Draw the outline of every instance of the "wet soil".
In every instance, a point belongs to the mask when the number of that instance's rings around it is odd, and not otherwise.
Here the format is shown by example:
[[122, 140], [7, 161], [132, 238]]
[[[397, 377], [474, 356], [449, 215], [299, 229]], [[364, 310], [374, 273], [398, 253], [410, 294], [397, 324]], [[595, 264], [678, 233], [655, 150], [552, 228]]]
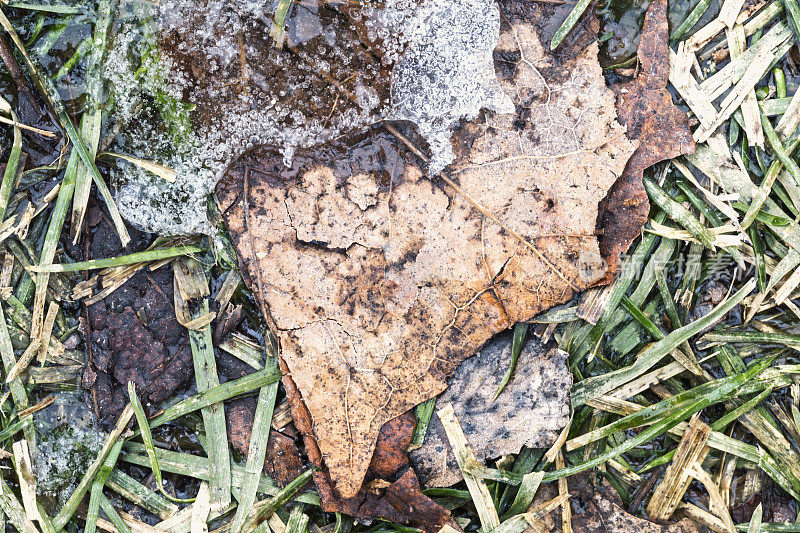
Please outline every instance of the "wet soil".
[[[193, 123], [205, 127], [217, 125], [226, 110], [219, 102], [245, 102], [253, 109], [274, 108], [284, 127], [301, 127], [307, 119], [329, 124], [335, 116], [370, 107], [382, 108], [388, 100], [391, 63], [384, 60], [380, 43], [368, 37], [364, 12], [371, 7], [371, 2], [355, 5], [346, 3], [308, 1], [294, 4], [287, 19], [286, 39], [282, 46], [277, 46], [270, 34], [271, 19], [231, 5], [225, 15], [210, 21], [202, 1], [193, 8], [182, 7], [180, 22], [168, 22], [168, 30], [161, 34], [161, 47], [173, 64], [171, 75], [182, 81], [184, 101], [197, 103], [192, 114]], [[232, 36], [222, 37], [232, 42], [220, 44], [207, 35], [225, 35], [229, 30], [228, 19], [235, 19], [236, 28], [241, 29], [234, 42]], [[225, 46], [239, 49], [239, 57], [231, 57]], [[208, 27], [208, 32], [197, 32], [197, 27]]]

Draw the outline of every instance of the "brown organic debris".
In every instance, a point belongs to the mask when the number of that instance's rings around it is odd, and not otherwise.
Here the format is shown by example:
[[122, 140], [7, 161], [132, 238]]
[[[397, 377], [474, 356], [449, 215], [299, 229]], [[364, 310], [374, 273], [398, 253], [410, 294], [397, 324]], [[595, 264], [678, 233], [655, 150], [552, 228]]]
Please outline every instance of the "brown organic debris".
[[619, 497], [613, 489], [606, 487], [600, 489], [589, 503], [584, 514], [576, 514], [572, 521], [572, 529], [577, 532], [601, 531], [609, 533], [698, 533], [697, 529], [691, 521], [685, 518], [674, 524], [661, 525], [632, 515], [625, 510]]
[[638, 55], [640, 67], [638, 76], [629, 82], [612, 86], [617, 95], [617, 107], [620, 122], [627, 127], [627, 134], [630, 139], [639, 141], [639, 147], [628, 162], [624, 175], [615, 184], [605, 202], [602, 216], [598, 222], [603, 231], [603, 237], [600, 242], [601, 252], [615, 263], [620, 255], [639, 234], [639, 229], [647, 220], [649, 205], [642, 183], [642, 174], [645, 169], [659, 162], [694, 152], [694, 144], [687, 115], [672, 103], [672, 98], [667, 88], [670, 67], [669, 62], [667, 0], [654, 0], [647, 11], [638, 49]]
[[[625, 509], [620, 496], [614, 488], [605, 481], [595, 482], [602, 479], [586, 472], [568, 478], [571, 513], [571, 530], [577, 533], [591, 532], [612, 533], [699, 533], [697, 529], [690, 519], [684, 519], [673, 522], [655, 522], [634, 516]], [[561, 512], [552, 512], [542, 517], [538, 528], [528, 528], [526, 533], [564, 533]], [[541, 506], [546, 502], [551, 501], [558, 496], [559, 490], [557, 481], [540, 485], [528, 512]]]
[[[264, 472], [283, 487], [305, 471], [306, 466], [294, 439], [279, 431], [272, 429], [269, 434], [264, 465]], [[226, 405], [226, 418], [229, 440], [233, 449], [244, 456], [248, 453], [257, 404], [256, 397], [250, 396], [233, 400]]]
[[382, 425], [445, 389], [447, 375], [495, 334], [569, 297], [606, 276], [595, 231], [599, 206], [635, 148], [615, 119], [614, 94], [605, 87], [594, 44], [564, 62], [546, 54], [532, 24], [516, 21], [501, 31], [498, 53], [505, 63], [495, 65], [504, 90], [515, 100], [516, 114], [487, 116], [458, 130], [453, 138], [458, 157], [452, 176], [460, 192], [437, 179], [430, 179], [418, 160], [391, 136], [376, 130], [317, 149], [297, 151], [289, 169], [276, 149], [262, 149], [249, 154], [234, 165], [216, 191], [249, 285], [256, 289], [281, 342], [284, 383], [298, 430], [303, 434], [311, 461], [325, 464], [336, 493], [330, 490], [325, 473], [315, 478], [326, 508], [336, 508], [336, 500], [354, 497], [362, 487]]
[[416, 421], [415, 417], [411, 412], [407, 412], [386, 423], [381, 429], [373, 456], [362, 487], [358, 494], [351, 498], [337, 502], [338, 507], [347, 514], [364, 518], [381, 518], [399, 524], [416, 526], [430, 532], [438, 531], [445, 525], [451, 523], [450, 513], [445, 509], [423, 494], [415, 472], [410, 468], [407, 450], [410, 444]]

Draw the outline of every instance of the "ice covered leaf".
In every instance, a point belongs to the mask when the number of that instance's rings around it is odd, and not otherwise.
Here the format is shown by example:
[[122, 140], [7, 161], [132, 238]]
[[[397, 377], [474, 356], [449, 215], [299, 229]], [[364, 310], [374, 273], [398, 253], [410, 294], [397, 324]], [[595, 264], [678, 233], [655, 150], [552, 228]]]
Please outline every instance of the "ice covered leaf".
[[[569, 419], [569, 392], [573, 379], [566, 366], [567, 353], [555, 348], [551, 349], [534, 339], [529, 340], [521, 352], [514, 376], [502, 393], [495, 400], [494, 396], [511, 358], [511, 338], [503, 337], [491, 341], [474, 356], [464, 361], [448, 382], [448, 389], [437, 400], [437, 405], [452, 404], [472, 450], [479, 462], [518, 452], [523, 447], [550, 448]], [[462, 477], [441, 422], [434, 412], [423, 446], [411, 453], [411, 459], [424, 484], [430, 487], [450, 486], [460, 481]]]
[[409, 35], [410, 42], [394, 68], [392, 76], [392, 107], [388, 118], [413, 121], [427, 142], [432, 156], [428, 172], [436, 173], [452, 162], [454, 157], [450, 139], [453, 128], [461, 118], [474, 119], [483, 107], [501, 113], [514, 113], [514, 106], [510, 97], [501, 90], [495, 74], [492, 53], [497, 43], [500, 26], [500, 15], [494, 0], [449, 0], [426, 2], [418, 9], [407, 27], [421, 29]]
[[[457, 190], [429, 174], [420, 161], [391, 135], [376, 130], [317, 149], [297, 150], [291, 168], [285, 168], [279, 150], [266, 148], [249, 154], [234, 164], [216, 191], [249, 285], [259, 294], [280, 339], [289, 390], [295, 387], [311, 420], [305, 435], [307, 449], [318, 449], [338, 495], [347, 498], [359, 492], [381, 425], [446, 388], [446, 377], [493, 335], [573, 295], [607, 274], [603, 269], [586, 268], [601, 260], [596, 232], [598, 206], [635, 149], [616, 120], [613, 92], [606, 88], [594, 44], [564, 62], [547, 55], [531, 23], [516, 22], [500, 34], [498, 52], [507, 64], [496, 65], [502, 88], [515, 104], [515, 113], [490, 115], [455, 131]], [[319, 474], [318, 487], [327, 480]]]

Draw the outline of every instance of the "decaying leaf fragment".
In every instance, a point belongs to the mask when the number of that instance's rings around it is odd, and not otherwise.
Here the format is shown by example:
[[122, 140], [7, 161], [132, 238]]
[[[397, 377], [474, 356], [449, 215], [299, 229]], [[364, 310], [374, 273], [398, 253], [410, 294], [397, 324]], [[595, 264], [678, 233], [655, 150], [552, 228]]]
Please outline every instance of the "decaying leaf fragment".
[[[495, 400], [494, 396], [511, 358], [511, 338], [502, 336], [489, 342], [474, 356], [464, 361], [448, 382], [448, 389], [437, 400], [437, 405], [452, 404], [468, 441], [477, 459], [482, 462], [505, 455], [519, 452], [522, 447], [550, 448], [569, 419], [569, 392], [573, 379], [566, 366], [566, 353], [556, 348], [550, 348], [535, 339], [530, 339], [522, 349], [513, 379]], [[449, 486], [460, 481], [462, 477], [441, 422], [435, 413], [429, 425], [424, 443], [420, 448], [411, 452], [412, 461], [424, 484], [433, 487]]]
[[[430, 179], [418, 160], [393, 137], [377, 130], [317, 149], [298, 150], [289, 169], [276, 149], [263, 149], [247, 155], [234, 164], [216, 191], [249, 285], [256, 290], [280, 338], [288, 397], [302, 396], [304, 405], [293, 405], [293, 414], [309, 450], [318, 447], [337, 495], [349, 499], [360, 490], [382, 425], [446, 388], [446, 377], [493, 335], [573, 295], [605, 276], [595, 230], [599, 206], [635, 148], [616, 119], [613, 94], [605, 85], [594, 44], [563, 64], [546, 54], [532, 24], [517, 22], [501, 31], [499, 49], [506, 62], [496, 67], [502, 88], [515, 103], [515, 114], [489, 115], [455, 133], [456, 162], [450, 175], [460, 186], [458, 193], [439, 179]], [[304, 430], [297, 418], [305, 408], [313, 423]]]
[[417, 421], [413, 413], [407, 412], [389, 421], [381, 428], [375, 450], [362, 487], [356, 496], [338, 502], [341, 511], [352, 516], [367, 518], [381, 518], [398, 524], [413, 525], [430, 532], [439, 532], [444, 525], [454, 524], [450, 512], [423, 494], [417, 476], [410, 466], [407, 450], [411, 442], [412, 434]]
[[648, 533], [697, 533], [697, 529], [691, 521], [685, 518], [674, 524], [660, 525], [632, 515], [625, 510], [617, 493], [612, 489], [606, 486], [599, 489], [587, 506], [585, 513], [574, 516], [572, 525], [574, 531], [605, 531], [609, 533], [627, 533], [631, 532]]
[[[663, 521], [659, 523], [634, 516], [626, 510], [618, 493], [607, 482], [591, 483], [590, 478], [579, 475], [569, 478], [571, 504], [573, 511], [570, 530], [576, 532], [631, 533], [698, 533], [698, 529], [689, 518], [684, 518], [674, 523]], [[565, 530], [557, 513], [551, 513], [542, 520], [540, 531], [548, 533], [561, 533]], [[556, 482], [541, 485], [531, 507], [539, 505], [557, 495]], [[531, 527], [528, 532], [535, 531]]]
[[667, 87], [670, 67], [668, 37], [667, 0], [654, 0], [647, 10], [638, 49], [640, 69], [636, 78], [628, 82], [611, 86], [617, 94], [617, 107], [620, 122], [627, 126], [627, 137], [640, 142], [639, 146], [628, 162], [624, 175], [609, 192], [600, 222], [604, 235], [600, 244], [602, 252], [616, 262], [619, 254], [627, 249], [630, 244], [639, 234], [637, 227], [641, 227], [647, 220], [649, 205], [642, 183], [642, 174], [645, 169], [659, 162], [694, 152], [695, 146], [686, 113], [674, 105]]

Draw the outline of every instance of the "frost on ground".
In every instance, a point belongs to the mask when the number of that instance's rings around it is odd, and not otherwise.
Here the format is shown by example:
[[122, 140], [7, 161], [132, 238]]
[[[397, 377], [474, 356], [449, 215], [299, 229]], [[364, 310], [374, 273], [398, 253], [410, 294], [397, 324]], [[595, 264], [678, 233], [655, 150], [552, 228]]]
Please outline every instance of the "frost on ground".
[[34, 470], [38, 494], [45, 499], [47, 503], [62, 506], [72, 493], [89, 464], [93, 461], [103, 444], [105, 435], [95, 427], [94, 416], [77, 394], [59, 394], [52, 405], [35, 414], [35, 427], [37, 435], [37, 453], [33, 454], [35, 459]]
[[129, 163], [118, 174], [117, 199], [121, 213], [133, 224], [150, 231], [169, 234], [211, 232], [206, 206], [208, 193], [233, 160], [253, 146], [268, 145], [280, 148], [288, 165], [296, 149], [321, 144], [384, 119], [411, 120], [429, 144], [432, 155], [431, 173], [442, 169], [454, 159], [449, 134], [461, 118], [473, 119], [482, 108], [506, 113], [515, 111], [509, 98], [501, 91], [493, 69], [492, 54], [499, 34], [499, 12], [493, 0], [389, 0], [378, 6], [368, 3], [356, 8], [308, 3], [294, 4], [287, 22], [287, 44], [278, 50], [269, 36], [271, 1], [164, 0], [152, 14], [140, 6], [118, 26], [108, 58], [107, 77], [115, 102], [115, 118], [123, 126], [114, 149], [148, 160], [154, 160], [178, 171], [173, 185]]
[[483, 107], [501, 113], [514, 113], [514, 106], [509, 96], [503, 92], [495, 75], [492, 53], [498, 41], [500, 22], [499, 12], [494, 3], [483, 0], [460, 0], [451, 2], [430, 2], [417, 12], [408, 27], [414, 30], [407, 49], [394, 67], [392, 86], [392, 107], [388, 118], [413, 121], [429, 145], [431, 156], [428, 170], [433, 175], [454, 161], [454, 156], [450, 140], [453, 127], [463, 118], [474, 119]]

